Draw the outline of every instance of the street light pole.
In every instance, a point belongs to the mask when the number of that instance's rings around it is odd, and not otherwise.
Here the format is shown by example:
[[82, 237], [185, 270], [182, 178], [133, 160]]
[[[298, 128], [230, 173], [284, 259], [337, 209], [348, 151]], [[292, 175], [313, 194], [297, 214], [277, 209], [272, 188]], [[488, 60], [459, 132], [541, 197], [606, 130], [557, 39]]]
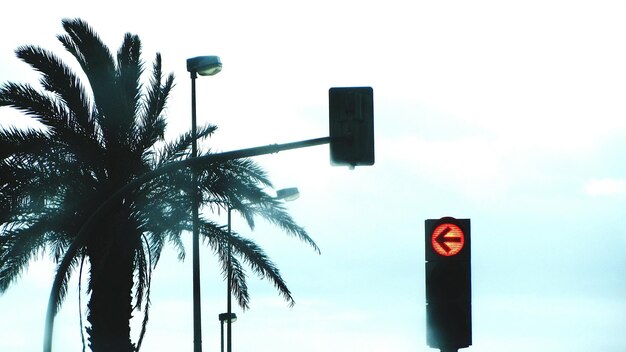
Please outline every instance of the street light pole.
[[[194, 352], [202, 352], [201, 306], [200, 273], [199, 246], [199, 202], [198, 175], [196, 169], [192, 167], [192, 261], [193, 279], [193, 308]], [[214, 75], [221, 71], [221, 62], [218, 56], [201, 56], [199, 57], [191, 58], [187, 60], [187, 68], [190, 73], [191, 83], [191, 102], [192, 118], [191, 125], [192, 139], [192, 159], [197, 158], [197, 130], [196, 107], [196, 79], [198, 74], [203, 75]]]
[[[232, 271], [231, 263], [232, 265], [231, 256], [231, 214], [233, 208], [229, 205], [227, 214], [228, 228], [227, 259], [227, 313], [230, 317], [232, 313], [231, 299]], [[227, 324], [227, 352], [232, 352], [232, 334], [231, 319], [228, 319]]]
[[[198, 187], [198, 179], [196, 169], [192, 167], [192, 247], [193, 293], [193, 308], [194, 352], [202, 352], [201, 313], [200, 269], [199, 260], [199, 210]], [[195, 71], [191, 71], [192, 121], [192, 158], [197, 158], [197, 134], [196, 111], [196, 87], [195, 83], [197, 75]]]
[[221, 333], [220, 334], [220, 344], [221, 348], [220, 351], [223, 352], [224, 352], [224, 321], [220, 319], [220, 328]]

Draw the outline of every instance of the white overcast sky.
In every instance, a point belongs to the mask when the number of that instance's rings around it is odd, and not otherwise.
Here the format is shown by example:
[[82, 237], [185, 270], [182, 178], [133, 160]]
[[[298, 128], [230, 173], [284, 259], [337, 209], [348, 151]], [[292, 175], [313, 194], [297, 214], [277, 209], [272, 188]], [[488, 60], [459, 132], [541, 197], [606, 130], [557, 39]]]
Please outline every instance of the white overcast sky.
[[[235, 216], [233, 228], [256, 239], [280, 267], [297, 303], [290, 309], [268, 283], [251, 277], [252, 310], [237, 313], [240, 319], [234, 324], [234, 351], [427, 351], [425, 332], [424, 261], [424, 219], [451, 216], [472, 219], [474, 351], [626, 352], [623, 329], [626, 324], [626, 218], [626, 4], [622, 1], [348, 1], [342, 0], [298, 1], [108, 1], [99, 3], [63, 0], [14, 2], [0, 14], [0, 81], [36, 82], [37, 75], [13, 55], [18, 45], [37, 44], [68, 57], [56, 39], [63, 17], [80, 17], [88, 21], [115, 52], [125, 32], [137, 33], [144, 43], [144, 59], [150, 63], [157, 51], [163, 55], [164, 71], [176, 73], [177, 81], [168, 110], [169, 136], [174, 136], [190, 127], [190, 83], [184, 60], [197, 55], [220, 55], [224, 66], [220, 75], [198, 79], [198, 121], [218, 124], [219, 131], [204, 147], [220, 151], [327, 136], [327, 90], [334, 86], [373, 86], [375, 103], [376, 165], [352, 170], [330, 167], [327, 145], [255, 158], [269, 172], [277, 188], [298, 186], [302, 197], [287, 207], [321, 247], [321, 255], [263, 223], [252, 232]], [[191, 261], [177, 262], [173, 250], [166, 251], [153, 280], [151, 319], [142, 351], [192, 350]], [[0, 297], [0, 351], [37, 351], [41, 350], [46, 305], [54, 268], [46, 258], [33, 264], [17, 284]], [[219, 314], [225, 311], [226, 288], [210, 251], [202, 251], [203, 350], [219, 351]], [[81, 351], [76, 280], [56, 322], [55, 351]], [[12, 110], [0, 109], [0, 127], [19, 119]]]

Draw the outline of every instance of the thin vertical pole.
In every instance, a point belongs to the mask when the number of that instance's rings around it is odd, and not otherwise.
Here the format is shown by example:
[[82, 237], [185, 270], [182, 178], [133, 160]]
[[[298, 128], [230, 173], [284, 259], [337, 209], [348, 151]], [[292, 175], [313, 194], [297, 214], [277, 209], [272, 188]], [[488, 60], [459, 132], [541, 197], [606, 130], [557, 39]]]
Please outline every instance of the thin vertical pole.
[[231, 292], [232, 278], [231, 280], [232, 272], [231, 249], [231, 217], [232, 207], [228, 207], [228, 232], [227, 255], [228, 264], [227, 269], [227, 312], [228, 316], [227, 325], [227, 352], [232, 352], [232, 331], [231, 327], [232, 319]]
[[[198, 185], [198, 178], [196, 170], [193, 166], [192, 169], [192, 223], [193, 230], [192, 239], [193, 293], [193, 318], [194, 340], [194, 352], [202, 352], [201, 314], [200, 276], [199, 243], [199, 208]], [[195, 81], [197, 76], [195, 72], [191, 72], [192, 118], [192, 158], [197, 158], [197, 141], [196, 104], [196, 86]]]
[[224, 352], [224, 322], [222, 321], [220, 321], [221, 329], [221, 352]]

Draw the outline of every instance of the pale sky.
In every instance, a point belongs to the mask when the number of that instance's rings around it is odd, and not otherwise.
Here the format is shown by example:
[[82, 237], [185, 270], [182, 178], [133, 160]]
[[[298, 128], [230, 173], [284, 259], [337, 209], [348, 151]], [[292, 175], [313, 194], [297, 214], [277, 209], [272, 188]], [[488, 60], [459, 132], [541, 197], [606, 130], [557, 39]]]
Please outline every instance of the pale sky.
[[[330, 166], [327, 145], [254, 158], [268, 171], [277, 188], [298, 186], [302, 196], [287, 207], [321, 247], [321, 255], [266, 224], [249, 231], [241, 218], [235, 216], [232, 228], [257, 240], [278, 265], [297, 302], [291, 309], [267, 282], [250, 277], [251, 310], [234, 309], [240, 319], [233, 325], [233, 351], [352, 351], [432, 351], [426, 345], [424, 278], [424, 220], [449, 216], [472, 219], [473, 346], [467, 351], [579, 351], [624, 352], [626, 345], [622, 327], [626, 326], [626, 167], [626, 3], [620, 1], [326, 1], [304, 2], [282, 1], [193, 2], [184, 0], [168, 3], [112, 0], [101, 4], [62, 0], [54, 2], [16, 2], [0, 14], [0, 82], [36, 82], [37, 75], [12, 53], [19, 45], [38, 44], [70, 59], [56, 40], [64, 16], [86, 19], [115, 52], [127, 31], [141, 36], [145, 60], [150, 63], [158, 50], [163, 56], [164, 72], [174, 72], [177, 79], [168, 110], [169, 136], [174, 136], [190, 127], [190, 81], [185, 65], [186, 58], [202, 55], [220, 55], [224, 70], [216, 76], [198, 78], [198, 121], [216, 124], [220, 129], [205, 147], [221, 151], [328, 136], [328, 88], [342, 86], [371, 86], [374, 90], [376, 149], [376, 165], [352, 170]], [[177, 262], [174, 251], [167, 249], [153, 277], [151, 318], [142, 351], [192, 351], [191, 260]], [[45, 258], [32, 264], [19, 282], [0, 297], [0, 351], [41, 351], [46, 305], [55, 267]], [[226, 288], [210, 250], [202, 250], [203, 351], [219, 351], [219, 314], [226, 310]], [[55, 351], [81, 351], [76, 278], [55, 325]], [[13, 110], [0, 109], [0, 127], [17, 119]]]

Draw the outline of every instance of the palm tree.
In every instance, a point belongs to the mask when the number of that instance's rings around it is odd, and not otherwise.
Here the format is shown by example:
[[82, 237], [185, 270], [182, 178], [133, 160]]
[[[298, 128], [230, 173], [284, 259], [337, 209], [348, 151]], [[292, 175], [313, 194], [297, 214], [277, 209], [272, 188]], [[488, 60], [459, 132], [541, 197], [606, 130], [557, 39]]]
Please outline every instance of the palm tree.
[[[89, 271], [88, 338], [91, 351], [136, 351], [141, 345], [148, 317], [151, 274], [166, 243], [172, 244], [181, 260], [186, 256], [181, 236], [191, 230], [191, 194], [189, 170], [175, 170], [143, 184], [117, 200], [107, 213], [89, 228], [86, 241], [78, 243], [77, 251], [68, 251], [82, 226], [94, 211], [117, 190], [146, 173], [191, 157], [192, 134], [187, 132], [174, 141], [163, 141], [166, 124], [164, 111], [174, 80], [173, 74], [164, 76], [161, 69], [161, 56], [157, 54], [148, 80], [143, 82], [144, 64], [141, 59], [141, 43], [137, 35], [126, 34], [115, 58], [87, 23], [79, 19], [66, 19], [61, 22], [66, 33], [57, 37], [64, 47], [77, 61], [82, 71], [80, 75], [50, 51], [34, 46], [18, 47], [16, 56], [41, 73], [41, 91], [28, 84], [6, 83], [0, 87], [0, 105], [14, 108], [42, 124], [44, 129], [0, 128], [0, 293], [5, 292], [27, 268], [30, 261], [45, 251], [57, 263], [67, 256], [72, 270], [59, 271], [62, 280], [57, 293], [57, 308], [62, 303], [71, 273], [81, 272], [86, 263]], [[260, 216], [319, 251], [315, 243], [267, 191], [272, 185], [266, 173], [248, 158], [197, 166], [202, 204], [213, 210], [235, 206], [253, 228], [256, 215]], [[220, 259], [223, 273], [228, 273], [228, 243], [232, 246], [232, 291], [242, 308], [248, 308], [249, 296], [245, 280], [245, 264], [258, 275], [269, 280], [290, 305], [294, 300], [277, 268], [263, 251], [252, 241], [236, 234], [228, 236], [224, 226], [202, 216], [201, 234]], [[133, 312], [144, 309], [143, 327], [136, 344], [131, 340], [129, 322]], [[205, 139], [215, 132], [216, 126], [209, 125], [199, 129], [197, 137]]]

